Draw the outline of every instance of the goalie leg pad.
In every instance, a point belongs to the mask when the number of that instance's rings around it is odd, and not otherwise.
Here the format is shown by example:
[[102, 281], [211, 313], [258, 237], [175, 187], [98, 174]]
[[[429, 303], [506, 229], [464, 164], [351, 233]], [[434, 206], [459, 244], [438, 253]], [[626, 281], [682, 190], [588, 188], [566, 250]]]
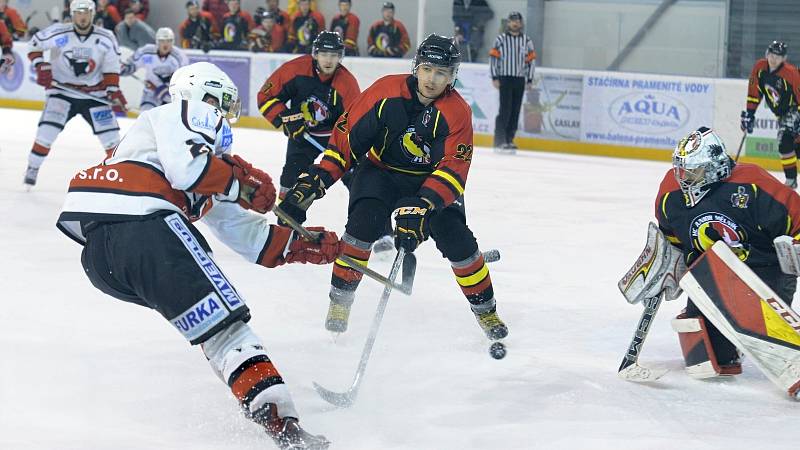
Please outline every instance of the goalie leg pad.
[[689, 295], [704, 317], [749, 358], [777, 386], [795, 398], [800, 387], [800, 317], [722, 242], [717, 242], [694, 263], [688, 274], [681, 279], [680, 285]]
[[741, 365], [738, 361], [730, 364], [719, 364], [705, 321], [703, 316], [691, 317], [684, 311], [671, 321], [673, 330], [678, 333], [679, 339], [686, 365], [686, 370], [690, 377], [699, 379], [708, 378], [724, 375], [736, 375], [741, 374]]

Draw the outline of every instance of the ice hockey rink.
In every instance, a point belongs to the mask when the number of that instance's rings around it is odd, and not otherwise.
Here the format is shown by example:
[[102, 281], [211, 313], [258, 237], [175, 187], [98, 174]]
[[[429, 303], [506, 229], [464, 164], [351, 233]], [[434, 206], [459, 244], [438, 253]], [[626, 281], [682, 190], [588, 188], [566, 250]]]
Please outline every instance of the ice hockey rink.
[[[392, 295], [357, 402], [350, 409], [337, 409], [324, 402], [312, 388], [313, 380], [335, 391], [350, 385], [382, 287], [365, 278], [358, 292], [348, 332], [335, 342], [323, 327], [331, 267], [300, 265], [268, 269], [248, 263], [206, 234], [222, 268], [248, 302], [253, 315], [252, 324], [290, 388], [306, 429], [329, 437], [333, 449], [715, 449], [793, 448], [797, 446], [798, 404], [776, 388], [746, 359], [741, 377], [703, 382], [686, 377], [678, 341], [668, 322], [683, 306], [684, 299], [662, 305], [639, 362], [671, 370], [659, 381], [644, 385], [621, 381], [616, 373], [643, 308], [626, 303], [615, 285], [642, 250], [655, 192], [669, 163], [529, 152], [503, 157], [483, 148], [476, 149], [465, 195], [469, 222], [483, 250], [499, 248], [503, 258], [490, 266], [500, 313], [510, 328], [507, 358], [491, 360], [487, 344], [445, 261], [429, 241], [420, 248], [413, 296]], [[81, 118], [71, 121], [41, 169], [38, 185], [29, 193], [23, 188], [22, 179], [39, 112], [0, 109], [0, 247], [3, 299], [0, 308], [0, 450], [96, 449], [249, 450], [274, 448], [270, 439], [240, 414], [229, 389], [215, 377], [199, 348], [192, 348], [171, 325], [154, 312], [109, 298], [92, 287], [80, 266], [80, 247], [54, 227], [70, 177], [78, 170], [100, 162], [103, 150]], [[277, 178], [285, 155], [285, 138], [280, 132], [235, 128], [233, 150]], [[323, 225], [341, 233], [345, 219], [347, 191], [339, 183], [310, 211], [308, 225]], [[373, 257], [370, 266], [386, 274], [391, 256]], [[122, 122], [123, 132], [133, 121]]]

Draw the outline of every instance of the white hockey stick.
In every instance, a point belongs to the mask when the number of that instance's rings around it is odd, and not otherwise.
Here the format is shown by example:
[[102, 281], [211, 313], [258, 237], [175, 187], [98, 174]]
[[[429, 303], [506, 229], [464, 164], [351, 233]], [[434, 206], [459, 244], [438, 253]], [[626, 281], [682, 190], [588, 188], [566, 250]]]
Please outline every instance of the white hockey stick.
[[648, 298], [643, 301], [644, 309], [633, 338], [618, 370], [619, 377], [628, 381], [639, 382], [647, 382], [657, 380], [667, 373], [668, 369], [654, 369], [642, 367], [638, 363], [638, 358], [640, 354], [643, 343], [649, 331], [650, 327], [663, 299], [663, 293], [656, 297]]
[[389, 276], [389, 284], [386, 284], [371, 325], [370, 331], [361, 356], [357, 370], [354, 376], [353, 381], [349, 389], [344, 392], [336, 392], [329, 390], [314, 382], [313, 385], [318, 394], [326, 401], [338, 407], [349, 407], [355, 402], [371, 353], [381, 322], [387, 306], [394, 282], [399, 273], [405, 257], [405, 250], [400, 247], [393, 264]]

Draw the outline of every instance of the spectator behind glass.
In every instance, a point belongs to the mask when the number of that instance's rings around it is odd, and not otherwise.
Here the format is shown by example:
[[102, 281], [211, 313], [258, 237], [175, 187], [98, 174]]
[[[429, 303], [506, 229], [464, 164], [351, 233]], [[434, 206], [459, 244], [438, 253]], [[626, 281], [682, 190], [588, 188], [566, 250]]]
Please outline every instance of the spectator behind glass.
[[[288, 0], [288, 4], [287, 9], [289, 16], [291, 17], [300, 10], [299, 4], [301, 0]], [[311, 11], [318, 11], [316, 0], [310, 0], [309, 5]]]
[[384, 2], [382, 9], [382, 19], [375, 22], [370, 28], [367, 40], [368, 50], [368, 55], [376, 57], [390, 57], [401, 58], [407, 53], [410, 47], [410, 43], [408, 33], [403, 23], [398, 20], [394, 19], [395, 11], [395, 5], [391, 2]]
[[488, 21], [494, 17], [494, 13], [485, 0], [453, 0], [453, 6], [452, 19], [454, 24], [456, 45], [458, 46], [462, 56], [462, 61], [467, 62], [472, 62], [477, 61], [483, 44], [485, 28]]
[[275, 17], [276, 23], [282, 26], [284, 30], [288, 30], [289, 25], [290, 21], [290, 17], [288, 13], [284, 11], [279, 8], [279, 0], [266, 0], [266, 10], [276, 16]]
[[116, 6], [118, 10], [123, 11], [127, 10], [128, 8], [132, 8], [134, 11], [136, 16], [142, 21], [146, 21], [149, 13], [149, 0], [116, 0]]
[[311, 10], [311, 6], [309, 0], [297, 0], [298, 11], [292, 17], [287, 39], [289, 48], [292, 53], [301, 53], [310, 54], [312, 49], [313, 42], [319, 32], [325, 29], [325, 22], [324, 18], [319, 12]]
[[214, 46], [214, 42], [219, 38], [219, 32], [215, 22], [208, 11], [201, 11], [198, 0], [190, 0], [186, 3], [187, 17], [181, 24], [178, 31], [181, 48], [187, 48], [200, 49], [207, 53]]
[[339, 13], [331, 20], [330, 30], [337, 33], [342, 36], [345, 48], [345, 56], [359, 56], [359, 53], [357, 44], [360, 26], [360, 21], [358, 17], [350, 11], [351, 7], [351, 0], [339, 0]]
[[246, 50], [248, 46], [248, 39], [249, 31], [255, 27], [255, 23], [251, 15], [247, 12], [240, 9], [240, 0], [228, 0], [227, 5], [230, 11], [223, 17], [221, 30], [222, 34], [218, 47], [221, 49], [232, 50]]
[[[109, 0], [97, 0], [96, 12], [95, 13], [94, 24], [112, 31], [113, 32], [117, 24], [121, 22], [122, 19], [118, 11], [115, 6], [109, 4]], [[67, 12], [69, 12], [69, 8], [67, 8]]]
[[210, 13], [212, 19], [215, 23], [215, 25], [218, 30], [222, 30], [221, 22], [224, 15], [228, 13], [229, 9], [227, 5], [225, 0], [203, 0], [202, 5], [202, 10]]
[[17, 40], [23, 38], [27, 31], [27, 27], [16, 9], [8, 5], [9, 0], [0, 0], [0, 20], [3, 21], [8, 31], [12, 36], [13, 39]]
[[135, 51], [139, 48], [147, 44], [155, 43], [155, 33], [153, 29], [143, 21], [136, 16], [134, 9], [128, 8], [124, 14], [124, 19], [116, 26], [115, 31], [118, 41], [121, 46], [129, 48]]
[[254, 52], [283, 52], [286, 39], [286, 30], [279, 24], [277, 24], [277, 17], [271, 12], [259, 7], [256, 11], [254, 19], [256, 26], [249, 34], [249, 49]]

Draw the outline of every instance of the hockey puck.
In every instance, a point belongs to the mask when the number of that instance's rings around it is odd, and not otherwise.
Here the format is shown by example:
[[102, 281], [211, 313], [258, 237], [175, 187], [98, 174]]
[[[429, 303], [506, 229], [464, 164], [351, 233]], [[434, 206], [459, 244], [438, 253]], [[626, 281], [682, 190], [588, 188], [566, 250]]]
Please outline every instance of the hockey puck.
[[492, 358], [499, 360], [504, 358], [507, 353], [505, 345], [501, 342], [495, 342], [489, 347], [489, 352]]

